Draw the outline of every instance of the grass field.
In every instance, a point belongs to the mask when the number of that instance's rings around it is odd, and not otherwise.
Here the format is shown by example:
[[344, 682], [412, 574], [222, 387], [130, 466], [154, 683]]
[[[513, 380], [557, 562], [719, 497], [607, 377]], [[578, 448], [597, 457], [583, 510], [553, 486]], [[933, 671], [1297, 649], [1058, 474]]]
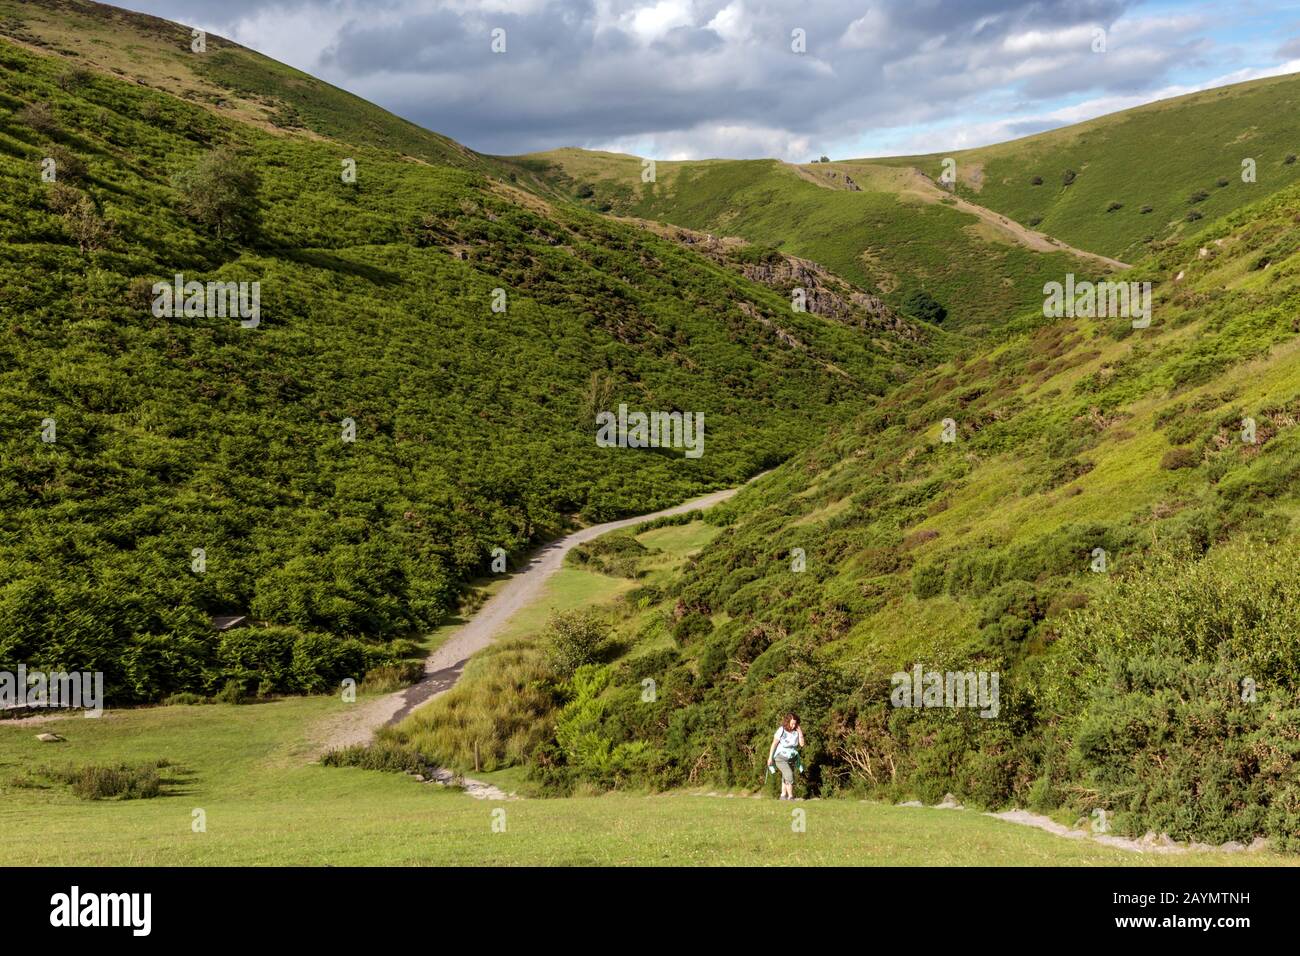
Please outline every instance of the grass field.
[[[306, 764], [301, 743], [314, 722], [346, 705], [334, 698], [312, 697], [248, 706], [166, 707], [117, 712], [99, 722], [77, 718], [40, 726], [0, 725], [0, 863], [7, 865], [574, 865], [587, 864], [1099, 865], [1272, 864], [1289, 861], [1271, 854], [1146, 856], [1062, 838], [969, 812], [906, 808], [846, 800], [805, 801], [806, 833], [793, 833], [791, 807], [776, 801], [674, 794], [655, 796], [631, 794], [489, 803], [395, 774]], [[11, 782], [24, 768], [47, 763], [141, 761], [162, 757], [175, 761], [167, 795], [149, 800], [84, 802], [63, 791], [16, 788]], [[34, 740], [37, 730], [64, 733], [68, 742], [52, 746]], [[191, 832], [194, 809], [206, 812], [206, 833]], [[493, 809], [505, 808], [506, 832], [493, 832]]]

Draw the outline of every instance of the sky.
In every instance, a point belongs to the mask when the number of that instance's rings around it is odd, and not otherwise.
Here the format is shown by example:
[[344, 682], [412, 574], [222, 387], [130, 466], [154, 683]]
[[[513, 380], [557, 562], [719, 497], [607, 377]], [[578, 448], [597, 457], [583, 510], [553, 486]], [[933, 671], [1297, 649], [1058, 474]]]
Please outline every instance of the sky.
[[773, 157], [795, 161], [936, 152], [1003, 141], [1174, 95], [1254, 78], [1300, 71], [1300, 0], [1221, 0], [1217, 2], [1102, 0], [479, 0], [116, 0], [117, 5], [209, 30], [312, 74], [482, 152], [511, 155], [568, 146], [614, 150], [663, 160]]

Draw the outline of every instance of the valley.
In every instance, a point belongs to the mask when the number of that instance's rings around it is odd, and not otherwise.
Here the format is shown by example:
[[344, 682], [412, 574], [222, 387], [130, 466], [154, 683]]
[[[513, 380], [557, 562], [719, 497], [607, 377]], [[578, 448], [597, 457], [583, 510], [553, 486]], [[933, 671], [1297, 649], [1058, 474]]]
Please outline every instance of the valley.
[[[0, 855], [10, 866], [568, 865], [1285, 866], [1300, 848], [1300, 496], [1300, 76], [1254, 78], [971, 150], [859, 159], [654, 159], [576, 147], [500, 156], [478, 151], [211, 32], [197, 52], [188, 26], [83, 0], [0, 1], [0, 688], [9, 673], [94, 674], [98, 720], [60, 713], [0, 720]], [[777, 803], [766, 759], [774, 725], [790, 712], [806, 735], [795, 806]]]

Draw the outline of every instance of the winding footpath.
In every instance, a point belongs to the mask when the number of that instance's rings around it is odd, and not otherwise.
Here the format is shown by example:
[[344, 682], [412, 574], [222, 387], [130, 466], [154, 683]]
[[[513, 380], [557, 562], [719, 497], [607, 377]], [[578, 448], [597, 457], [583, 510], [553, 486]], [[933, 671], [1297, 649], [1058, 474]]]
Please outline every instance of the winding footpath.
[[737, 494], [739, 487], [718, 491], [657, 512], [585, 527], [542, 546], [533, 553], [524, 569], [516, 573], [463, 625], [458, 628], [425, 659], [423, 678], [418, 683], [399, 691], [356, 704], [323, 723], [310, 756], [315, 759], [328, 750], [369, 743], [378, 728], [397, 723], [419, 707], [452, 689], [471, 656], [494, 642], [507, 622], [519, 611], [541, 597], [545, 582], [563, 566], [564, 557], [572, 548], [607, 533], [655, 519], [713, 507]]
[[[313, 760], [329, 749], [367, 744], [379, 728], [399, 722], [420, 706], [447, 692], [455, 685], [470, 657], [493, 642], [513, 615], [541, 597], [546, 581], [562, 567], [564, 558], [570, 549], [604, 534], [655, 519], [708, 508], [732, 498], [741, 488], [731, 488], [706, 495], [660, 511], [586, 527], [537, 548], [524, 569], [516, 573], [467, 621], [426, 658], [423, 679], [409, 688], [356, 704], [325, 722], [310, 753]], [[1015, 825], [1033, 827], [1066, 839], [1088, 840], [1135, 853], [1179, 854], [1192, 851], [1233, 852], [1264, 850], [1266, 842], [1258, 838], [1249, 846], [1231, 843], [1218, 847], [1197, 843], [1182, 846], [1163, 834], [1150, 833], [1139, 839], [1094, 832], [1079, 826], [1067, 827], [1046, 816], [1019, 809], [984, 814]], [[461, 787], [469, 797], [494, 801], [515, 799], [494, 785], [462, 776], [444, 768], [431, 768], [428, 782]], [[965, 810], [952, 795], [930, 809]], [[918, 800], [897, 804], [901, 808], [925, 808]], [[735, 797], [732, 793], [707, 792], [696, 796]], [[748, 485], [764, 476], [766, 472], [749, 479]], [[761, 798], [758, 793], [741, 795]]]

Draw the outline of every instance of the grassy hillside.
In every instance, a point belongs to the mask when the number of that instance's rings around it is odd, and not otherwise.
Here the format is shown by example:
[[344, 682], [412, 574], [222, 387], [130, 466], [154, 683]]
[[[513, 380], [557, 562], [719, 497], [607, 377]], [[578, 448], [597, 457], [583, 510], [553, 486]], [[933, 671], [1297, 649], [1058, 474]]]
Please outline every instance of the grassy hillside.
[[1071, 270], [1081, 276], [1101, 274], [1105, 269], [1068, 253], [1035, 251], [986, 226], [978, 218], [945, 205], [941, 197], [901, 188], [896, 171], [879, 166], [874, 175], [860, 174], [853, 190], [817, 177], [807, 169], [772, 160], [675, 162], [657, 162], [654, 183], [642, 183], [642, 160], [631, 156], [575, 150], [559, 150], [515, 159], [520, 175], [533, 174], [551, 182], [557, 189], [603, 212], [658, 220], [727, 236], [736, 236], [812, 260], [853, 281], [898, 307], [912, 290], [927, 290], [949, 310], [945, 325], [968, 333], [1002, 325], [1008, 318], [1042, 300], [1042, 285]]
[[[1084, 249], [1132, 261], [1142, 256], [1151, 244], [1190, 235], [1206, 223], [1300, 181], [1300, 74], [1259, 80], [1173, 98], [1049, 132], [983, 148], [932, 155], [871, 160], [878, 164], [913, 166], [938, 179], [944, 157], [956, 160], [958, 194]], [[1255, 161], [1255, 182], [1243, 182], [1243, 163], [1247, 158]]]
[[215, 114], [285, 135], [304, 134], [390, 150], [428, 162], [484, 170], [490, 162], [462, 145], [402, 119], [362, 99], [216, 35], [206, 36], [206, 53], [193, 53], [191, 27], [89, 0], [0, 0], [0, 35], [37, 51], [53, 53], [79, 64], [106, 72], [138, 85], [167, 92]]
[[[646, 580], [608, 621], [613, 633], [570, 675], [542, 653], [502, 660], [498, 710], [535, 715], [502, 752], [549, 788], [739, 784], [760, 775], [772, 727], [787, 708], [800, 712], [808, 729], [807, 786], [814, 794], [872, 793], [937, 801], [946, 791], [982, 806], [1014, 804], [1086, 815], [1104, 809], [1117, 830], [1220, 842], [1267, 835], [1277, 848], [1293, 847], [1300, 814], [1296, 741], [1300, 722], [1300, 595], [1294, 519], [1300, 511], [1300, 322], [1300, 188], [1290, 188], [1137, 265], [1135, 276], [1156, 284], [1153, 324], [1137, 331], [1125, 319], [1024, 320], [1012, 336], [984, 353], [923, 373], [707, 517], [723, 530], [670, 581]], [[917, 664], [926, 670], [999, 672], [1001, 707], [993, 720], [963, 709], [891, 707], [892, 674]], [[458, 719], [449, 699], [412, 718], [398, 742], [459, 760], [437, 733]], [[644, 559], [634, 548], [606, 546], [622, 563]], [[943, 420], [955, 422], [955, 442], [940, 440]], [[525, 711], [510, 687], [533, 689]], [[653, 702], [641, 693], [647, 677], [658, 687]], [[792, 566], [796, 547], [807, 554], [804, 571]]]
[[[314, 131], [274, 130], [218, 103], [204, 105], [112, 75], [117, 60], [153, 76], [186, 57], [246, 76], [273, 67], [210, 36], [208, 54], [178, 52], [178, 27], [96, 8], [22, 4], [0, 27], [0, 71], [0, 291], [6, 334], [0, 349], [0, 394], [8, 411], [0, 431], [0, 665], [105, 670], [114, 703], [178, 692], [315, 690], [399, 658], [453, 607], [459, 583], [486, 570], [493, 547], [515, 556], [577, 514], [594, 520], [652, 509], [740, 480], [804, 447], [820, 428], [881, 394], [935, 350], [925, 330], [906, 337], [792, 311], [787, 297], [677, 243], [575, 208], [549, 205], [480, 171], [437, 163], [437, 139], [398, 141], [392, 127], [365, 145], [379, 114], [303, 79], [295, 100]], [[634, 409], [699, 411], [706, 417], [705, 455], [693, 460], [678, 450], [597, 448], [594, 413], [622, 402]], [[261, 325], [207, 315], [155, 317], [152, 284], [181, 272], [187, 280], [261, 283]], [[209, 614], [246, 613], [275, 627], [214, 635]], [[249, 214], [243, 224], [200, 218], [219, 201]], [[341, 177], [344, 159], [356, 160], [355, 183]], [[229, 174], [219, 189], [193, 185]], [[268, 108], [250, 94], [240, 109]]]

